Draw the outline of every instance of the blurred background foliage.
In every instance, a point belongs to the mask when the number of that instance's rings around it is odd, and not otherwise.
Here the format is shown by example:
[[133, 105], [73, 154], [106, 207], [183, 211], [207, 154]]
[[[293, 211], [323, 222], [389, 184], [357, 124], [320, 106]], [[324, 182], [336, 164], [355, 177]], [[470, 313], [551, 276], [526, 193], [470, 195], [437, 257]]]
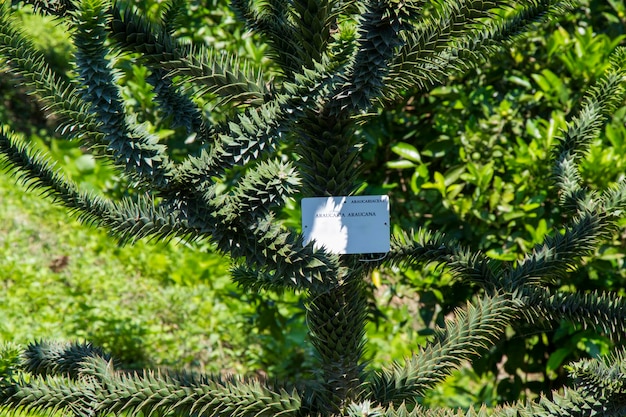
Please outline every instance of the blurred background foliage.
[[[447, 84], [422, 95], [407, 92], [403, 101], [378, 115], [378, 123], [369, 123], [361, 132], [367, 141], [365, 176], [369, 192], [389, 194], [392, 202], [392, 222], [398, 230], [422, 227], [452, 236], [464, 245], [484, 252], [493, 258], [513, 262], [541, 242], [546, 233], [552, 233], [563, 214], [555, 204], [557, 197], [551, 185], [551, 157], [564, 123], [580, 103], [581, 97], [603, 73], [612, 51], [624, 41], [624, 1], [588, 1], [576, 12], [540, 29], [510, 50], [497, 54], [491, 62], [465, 75], [451, 78]], [[450, 379], [450, 383], [426, 400], [433, 404], [460, 405], [484, 402], [488, 404], [535, 396], [543, 389], [558, 389], [566, 381], [562, 365], [573, 359], [605, 353], [611, 344], [601, 335], [565, 324], [553, 331], [529, 328], [511, 334], [490, 354]], [[445, 270], [427, 266], [420, 270], [387, 272], [377, 290], [388, 305], [401, 304], [408, 312], [413, 308], [417, 314], [406, 314], [406, 318], [421, 317], [421, 329], [442, 324], [450, 310], [475, 293], [474, 289], [451, 281]], [[589, 188], [605, 188], [625, 174], [626, 108], [621, 107], [593, 146], [582, 167], [583, 176]], [[626, 272], [624, 265], [624, 232], [622, 228], [582, 269], [572, 272], [568, 281], [557, 283], [566, 291], [614, 291], [624, 295]], [[396, 335], [413, 331], [417, 323], [407, 319], [404, 327], [394, 328], [391, 319], [379, 327], [388, 338], [382, 345], [405, 346], [404, 356], [411, 352], [412, 346]], [[427, 334], [427, 330], [417, 330], [418, 335]]]
[[[389, 194], [395, 230], [425, 228], [450, 235], [466, 246], [483, 251], [495, 259], [513, 262], [540, 242], [564, 214], [556, 206], [551, 181], [551, 154], [565, 121], [580, 103], [580, 98], [601, 75], [615, 46], [624, 43], [626, 16], [624, 1], [587, 1], [574, 13], [539, 29], [510, 50], [499, 51], [491, 62], [425, 94], [407, 91], [402, 100], [378, 114], [359, 131], [364, 143], [363, 193]], [[105, 234], [68, 220], [66, 212], [25, 191], [4, 174], [0, 186], [0, 340], [24, 343], [37, 339], [87, 339], [108, 349], [129, 367], [162, 366], [194, 368], [207, 372], [226, 372], [300, 379], [312, 373], [311, 352], [306, 340], [302, 302], [296, 294], [244, 294], [228, 280], [228, 262], [206, 245], [140, 243], [121, 248]], [[513, 332], [491, 353], [457, 373], [424, 400], [431, 405], [466, 407], [482, 401], [489, 405], [537, 396], [540, 392], [561, 387], [566, 380], [562, 365], [577, 358], [605, 354], [612, 345], [601, 335], [565, 324], [550, 332], [530, 327]], [[368, 329], [369, 358], [374, 365], [404, 358], [419, 348], [452, 310], [476, 294], [475, 289], [454, 281], [445, 270], [427, 264], [420, 270], [376, 270], [371, 277], [371, 322]], [[111, 167], [84, 153], [76, 143], [64, 141], [32, 97], [26, 95], [7, 74], [0, 72], [0, 119], [38, 144], [82, 187], [114, 196], [132, 192]], [[188, 1], [178, 17], [184, 23], [178, 34], [189, 43], [212, 45], [217, 50], [234, 52], [271, 76], [273, 67], [264, 47], [235, 20], [225, 0]], [[614, 291], [624, 296], [626, 273], [624, 261], [626, 239], [622, 228], [587, 263], [559, 285], [569, 291]], [[604, 188], [626, 173], [626, 109], [618, 110], [582, 165], [589, 188]], [[159, 128], [161, 118], [154, 105], [149, 71], [126, 57], [117, 60], [122, 90], [127, 106], [152, 130], [183, 152], [193, 149], [193, 138]], [[23, 26], [54, 68], [72, 78], [69, 35], [62, 24], [33, 14], [27, 6], [14, 2], [22, 11]], [[126, 0], [155, 18], [163, 12], [164, 3], [157, 0]], [[288, 224], [299, 225], [299, 210], [295, 203], [283, 212]], [[205, 113], [216, 120], [223, 116], [210, 100], [203, 104]]]

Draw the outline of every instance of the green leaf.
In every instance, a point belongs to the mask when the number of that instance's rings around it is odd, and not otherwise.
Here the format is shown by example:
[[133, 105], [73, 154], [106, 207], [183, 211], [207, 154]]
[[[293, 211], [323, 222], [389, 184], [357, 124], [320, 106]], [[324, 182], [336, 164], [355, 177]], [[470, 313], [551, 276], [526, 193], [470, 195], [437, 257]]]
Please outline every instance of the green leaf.
[[397, 160], [393, 161], [388, 161], [386, 164], [387, 167], [393, 169], [403, 169], [412, 168], [416, 166], [413, 162], [406, 160]]
[[564, 361], [571, 352], [571, 348], [560, 348], [553, 352], [550, 356], [547, 362], [546, 367], [547, 374], [553, 379], [554, 374], [557, 370], [563, 363]]
[[400, 142], [392, 147], [391, 150], [398, 155], [403, 158], [410, 161], [421, 163], [421, 157], [418, 150], [414, 146], [404, 142]]

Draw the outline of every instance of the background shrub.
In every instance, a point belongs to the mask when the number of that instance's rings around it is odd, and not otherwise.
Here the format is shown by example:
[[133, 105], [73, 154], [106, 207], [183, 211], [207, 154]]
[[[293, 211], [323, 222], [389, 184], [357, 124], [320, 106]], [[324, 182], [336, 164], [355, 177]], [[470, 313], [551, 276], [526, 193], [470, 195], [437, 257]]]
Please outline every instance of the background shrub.
[[[451, 78], [449, 84], [421, 97], [408, 93], [394, 108], [379, 114], [379, 124], [368, 124], [362, 133], [368, 142], [367, 164], [368, 191], [386, 193], [401, 203], [392, 205], [392, 221], [398, 229], [416, 229], [421, 226], [452, 236], [465, 246], [482, 251], [494, 259], [514, 260], [541, 242], [564, 214], [556, 206], [557, 195], [550, 185], [552, 152], [567, 117], [575, 111], [581, 97], [602, 74], [614, 49], [624, 41], [624, 2], [590, 1], [573, 14], [534, 33], [524, 42], [464, 77]], [[594, 332], [564, 324], [558, 329], [550, 332], [529, 328], [513, 334], [494, 351], [465, 372], [450, 379], [450, 384], [431, 397], [433, 404], [450, 405], [450, 400], [462, 406], [481, 402], [492, 403], [536, 396], [541, 389], [561, 387], [566, 377], [561, 365], [566, 361], [606, 353], [610, 343]], [[407, 318], [400, 328], [382, 325], [378, 334], [385, 333], [395, 355], [408, 355], [412, 352], [402, 350], [402, 333], [424, 338], [433, 324], [442, 325], [445, 318], [460, 301], [471, 297], [474, 290], [452, 282], [446, 272], [429, 266], [421, 270], [399, 271], [375, 282], [381, 314], [397, 317], [399, 306]], [[594, 144], [581, 170], [589, 188], [604, 188], [625, 175], [625, 107], [618, 110], [600, 138]], [[602, 247], [595, 260], [571, 275], [569, 281], [557, 283], [566, 291], [610, 290], [623, 295], [625, 280], [623, 230], [613, 235], [613, 242]], [[423, 327], [417, 330], [409, 317], [420, 316]]]

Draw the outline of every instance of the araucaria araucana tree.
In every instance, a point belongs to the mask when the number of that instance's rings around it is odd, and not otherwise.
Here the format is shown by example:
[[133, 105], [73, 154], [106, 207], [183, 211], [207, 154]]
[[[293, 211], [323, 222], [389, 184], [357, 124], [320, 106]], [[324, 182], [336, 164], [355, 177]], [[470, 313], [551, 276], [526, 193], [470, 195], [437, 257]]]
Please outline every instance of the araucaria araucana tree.
[[[606, 75], [586, 97], [554, 152], [554, 191], [571, 216], [520, 262], [504, 263], [464, 249], [435, 232], [420, 230], [391, 236], [391, 250], [383, 257], [333, 253], [304, 242], [302, 234], [281, 224], [279, 213], [287, 198], [349, 196], [358, 191], [360, 143], [357, 127], [407, 90], [420, 95], [445, 82], [449, 75], [470, 70], [494, 56], [536, 25], [575, 6], [567, 1], [545, 0], [492, 1], [456, 0], [309, 0], [231, 1], [235, 15], [268, 44], [274, 70], [271, 75], [255, 72], [229, 54], [177, 41], [175, 35], [182, 0], [172, 0], [159, 22], [149, 21], [127, 2], [104, 0], [31, 0], [37, 11], [58, 16], [69, 27], [75, 48], [74, 77], [55, 75], [17, 26], [8, 1], [0, 8], [0, 53], [4, 69], [23, 82], [58, 121], [59, 131], [102, 157], [111, 159], [125, 174], [134, 191], [118, 201], [82, 191], [15, 134], [4, 127], [0, 135], [0, 154], [21, 182], [42, 190], [86, 222], [106, 228], [124, 242], [142, 238], [208, 240], [233, 259], [232, 278], [246, 290], [296, 291], [305, 294], [310, 343], [316, 351], [319, 373], [298, 385], [214, 375], [149, 371], [133, 373], [117, 369], [107, 354], [90, 345], [36, 343], [22, 350], [21, 359], [0, 378], [1, 410], [32, 410], [50, 415], [59, 410], [80, 416], [119, 414], [219, 416], [458, 416], [455, 410], [427, 410], [419, 400], [458, 367], [489, 349], [513, 326], [528, 323], [546, 328], [564, 319], [599, 330], [617, 339], [626, 333], [626, 302], [608, 294], [559, 293], [555, 285], [615, 227], [626, 206], [626, 181], [600, 193], [583, 187], [577, 165], [610, 113], [624, 98], [626, 50], [617, 50]], [[396, 264], [406, 269], [428, 262], [442, 263], [460, 280], [481, 288], [481, 296], [459, 310], [430, 343], [405, 360], [374, 373], [363, 360], [367, 303], [365, 276], [373, 269]], [[574, 387], [533, 402], [512, 404], [494, 410], [472, 409], [466, 415], [618, 416], [626, 413], [625, 361], [623, 352], [605, 360], [584, 361], [571, 365]], [[195, 134], [197, 147], [183, 157], [171, 151], [168, 140], [157, 137], [123, 103], [115, 63], [126, 56], [147, 67], [163, 118], [160, 123], [185, 136]], [[221, 109], [219, 118], [202, 109], [205, 104]]]

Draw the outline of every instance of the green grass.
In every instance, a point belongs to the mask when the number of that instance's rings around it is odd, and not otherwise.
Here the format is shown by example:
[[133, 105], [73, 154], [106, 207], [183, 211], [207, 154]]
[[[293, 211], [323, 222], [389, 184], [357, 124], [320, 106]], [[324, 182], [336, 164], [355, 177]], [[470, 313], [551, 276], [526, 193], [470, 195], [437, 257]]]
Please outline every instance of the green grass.
[[63, 340], [88, 340], [103, 347], [122, 360], [126, 366], [166, 366], [189, 368], [210, 372], [254, 372], [256, 358], [262, 355], [262, 348], [251, 341], [250, 327], [243, 318], [254, 313], [255, 306], [239, 295], [228, 277], [228, 261], [213, 253], [179, 243], [153, 244], [142, 242], [122, 247], [104, 232], [79, 223], [69, 216], [65, 209], [56, 206], [33, 191], [17, 185], [11, 176], [1, 173], [0, 178], [0, 324], [0, 342], [26, 344], [38, 339]]

